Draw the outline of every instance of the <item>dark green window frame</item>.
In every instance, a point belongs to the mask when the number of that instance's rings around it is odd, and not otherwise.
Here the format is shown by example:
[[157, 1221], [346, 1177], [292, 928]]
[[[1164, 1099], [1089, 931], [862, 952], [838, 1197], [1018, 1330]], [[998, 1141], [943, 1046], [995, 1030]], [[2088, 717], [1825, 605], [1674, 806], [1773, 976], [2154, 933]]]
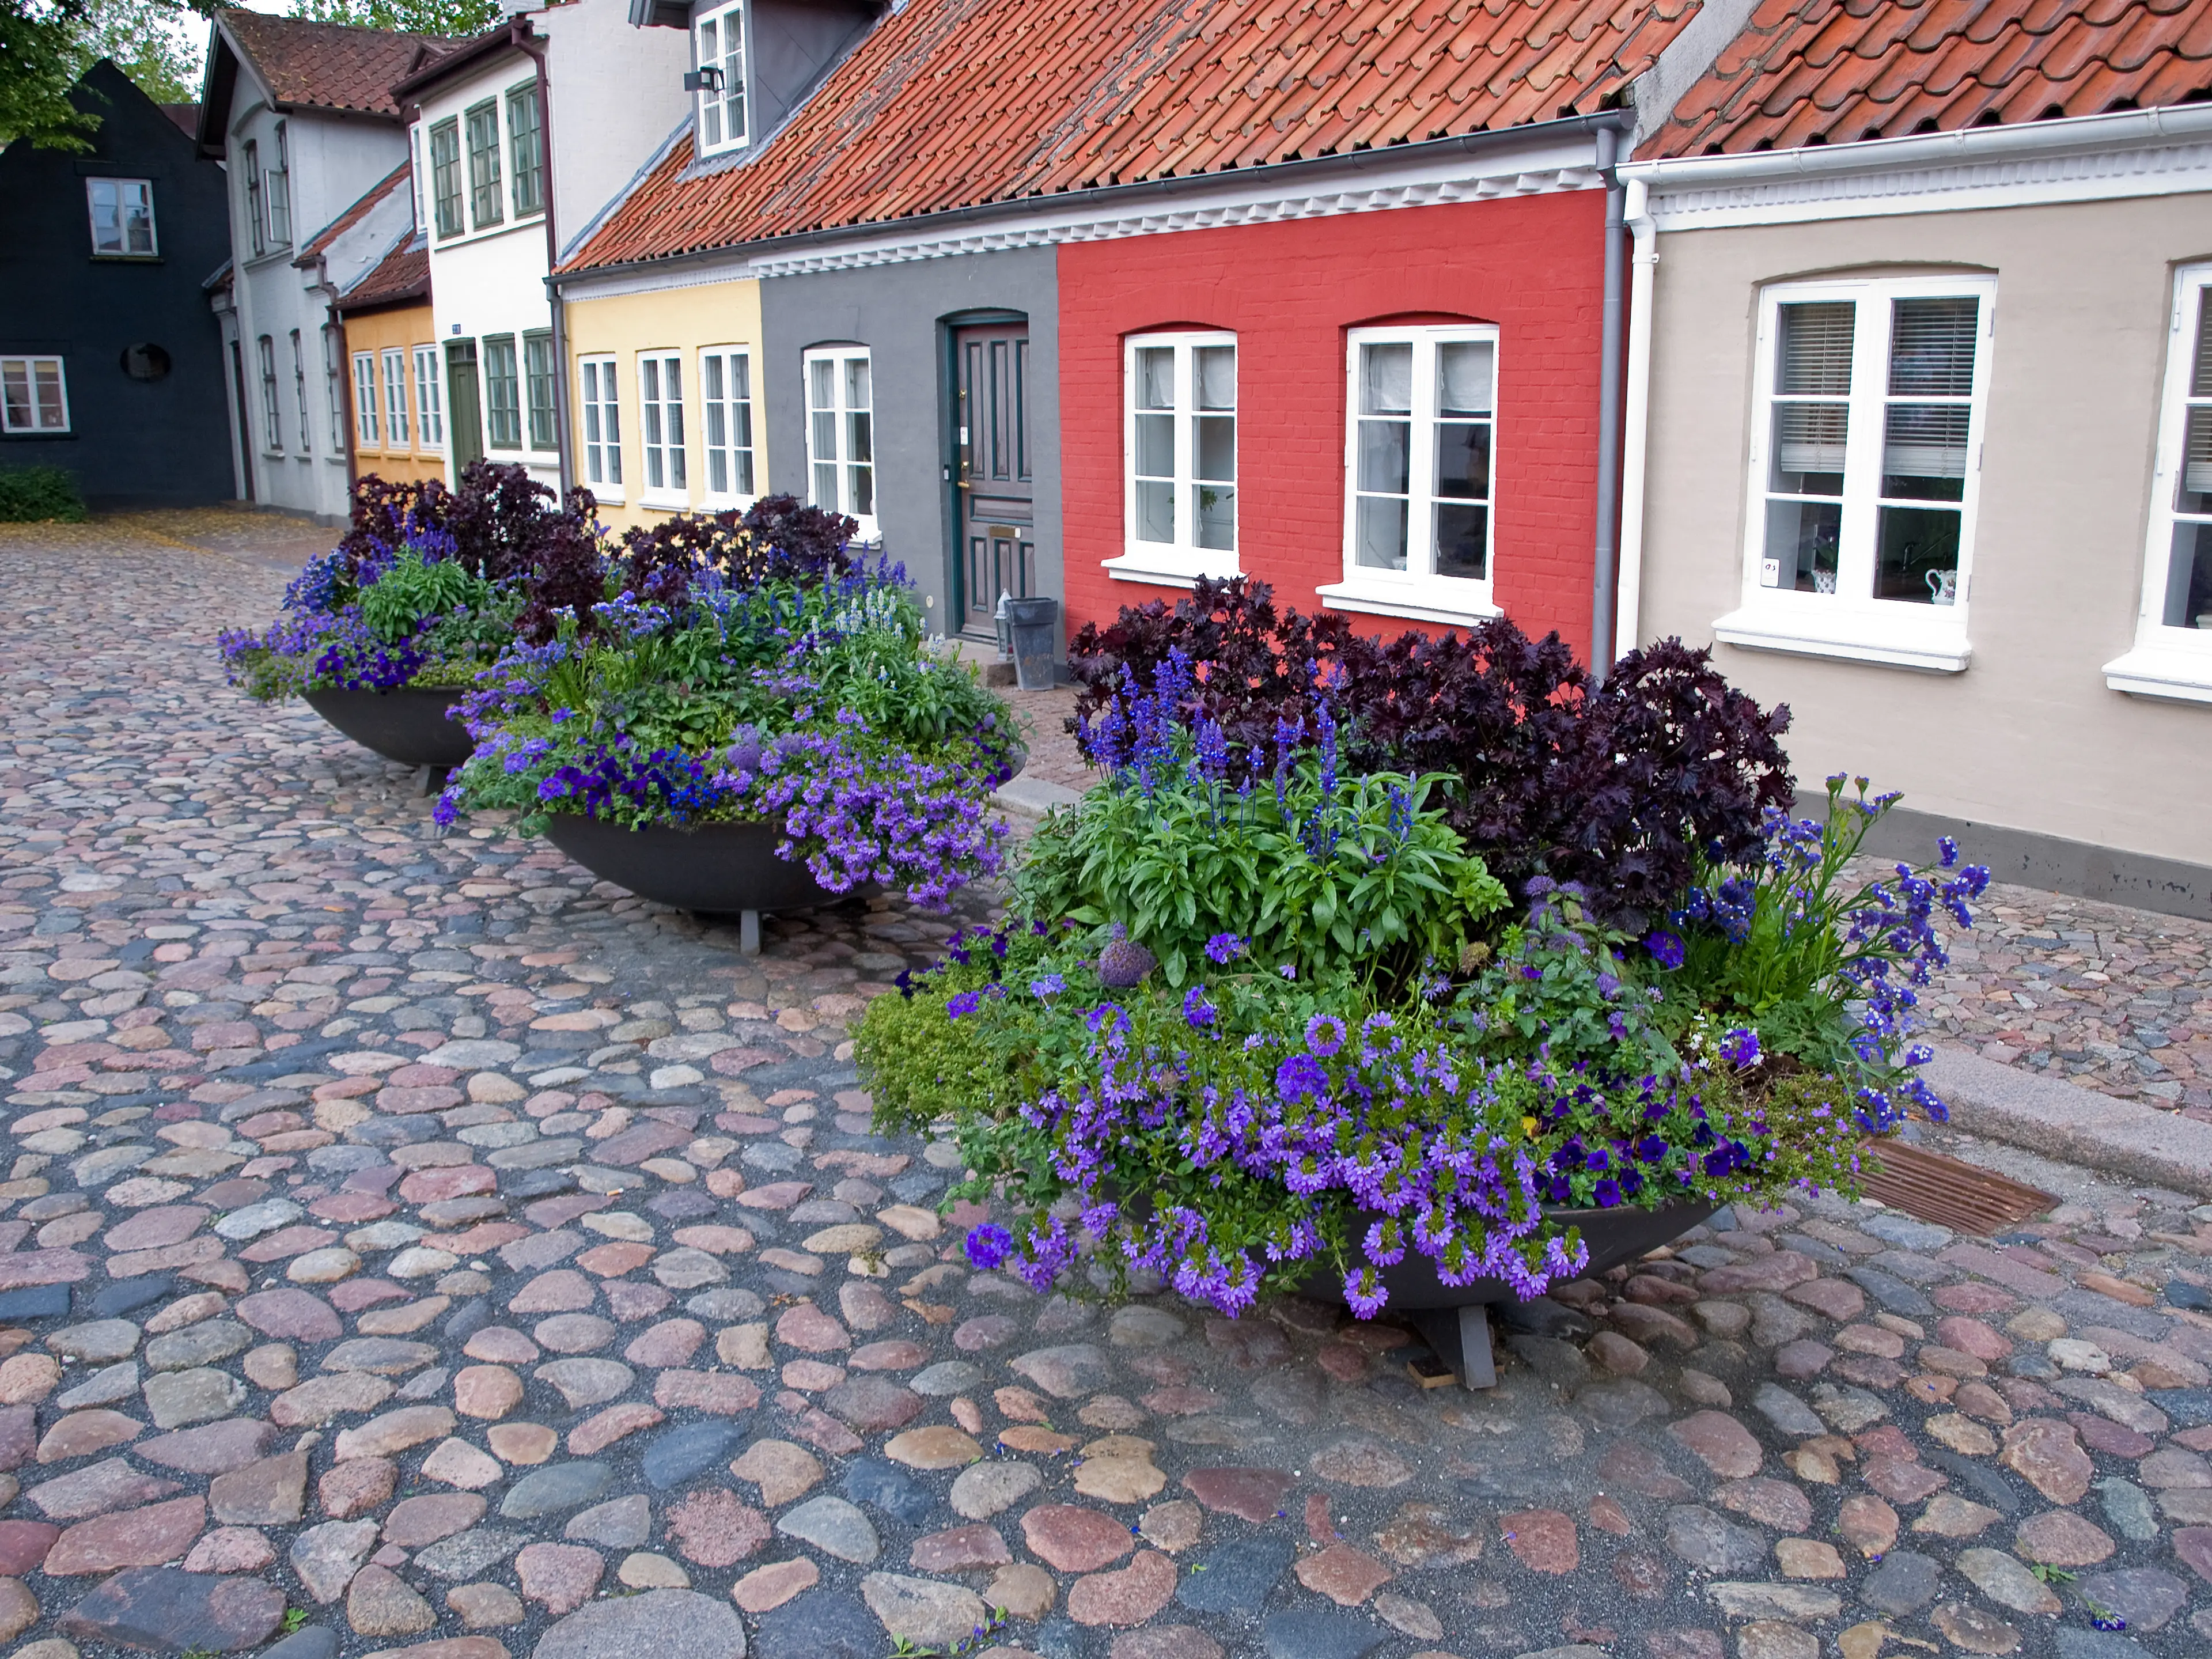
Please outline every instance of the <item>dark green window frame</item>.
[[465, 229], [459, 161], [459, 126], [457, 119], [448, 118], [433, 125], [429, 137], [432, 193], [437, 234], [441, 239], [461, 235]]
[[520, 393], [514, 335], [485, 337], [482, 342], [487, 448], [520, 451], [523, 447]]
[[551, 333], [540, 331], [522, 336], [524, 387], [531, 449], [552, 450], [557, 447], [555, 402], [555, 361]]
[[497, 100], [487, 100], [465, 112], [471, 228], [479, 230], [504, 222]]
[[544, 149], [535, 82], [527, 82], [507, 91], [506, 100], [513, 212], [518, 219], [535, 215], [544, 210]]

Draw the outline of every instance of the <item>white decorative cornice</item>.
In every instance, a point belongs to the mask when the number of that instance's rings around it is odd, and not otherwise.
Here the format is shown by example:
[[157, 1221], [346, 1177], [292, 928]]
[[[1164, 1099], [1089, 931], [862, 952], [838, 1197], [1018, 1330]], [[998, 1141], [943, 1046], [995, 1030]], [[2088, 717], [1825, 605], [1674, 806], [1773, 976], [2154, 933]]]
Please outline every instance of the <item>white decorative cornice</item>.
[[1778, 151], [1626, 163], [1620, 172], [1649, 188], [1650, 215], [1661, 232], [2212, 192], [2212, 106], [2197, 105]]

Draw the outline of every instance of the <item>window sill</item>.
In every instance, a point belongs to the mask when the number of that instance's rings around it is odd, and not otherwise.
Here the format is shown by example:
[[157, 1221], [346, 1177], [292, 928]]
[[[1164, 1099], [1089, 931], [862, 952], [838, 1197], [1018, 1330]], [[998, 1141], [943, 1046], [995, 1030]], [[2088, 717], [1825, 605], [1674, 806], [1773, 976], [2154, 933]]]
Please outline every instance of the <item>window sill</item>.
[[1794, 608], [1746, 606], [1716, 620], [1713, 631], [1719, 641], [1742, 648], [1849, 660], [1929, 672], [1956, 673], [1966, 670], [1972, 657], [1962, 616], [1948, 625], [1933, 626], [1921, 618], [1871, 617], [1861, 611], [1826, 617]]
[[642, 509], [678, 514], [690, 511], [690, 505], [688, 497], [647, 492], [641, 495], [636, 504]]
[[1194, 588], [1197, 580], [1206, 576], [1223, 580], [1240, 574], [1233, 555], [1229, 553], [1227, 568], [1207, 569], [1194, 562], [1177, 560], [1171, 550], [1157, 550], [1148, 548], [1103, 561], [1101, 565], [1113, 580], [1188, 589]]
[[2102, 666], [2109, 689], [2128, 695], [2156, 700], [2212, 704], [2212, 651], [2151, 645], [2141, 646]]
[[1324, 609], [1443, 623], [1473, 625], [1501, 616], [1503, 611], [1487, 599], [1475, 593], [1458, 594], [1438, 584], [1344, 581], [1316, 588]]

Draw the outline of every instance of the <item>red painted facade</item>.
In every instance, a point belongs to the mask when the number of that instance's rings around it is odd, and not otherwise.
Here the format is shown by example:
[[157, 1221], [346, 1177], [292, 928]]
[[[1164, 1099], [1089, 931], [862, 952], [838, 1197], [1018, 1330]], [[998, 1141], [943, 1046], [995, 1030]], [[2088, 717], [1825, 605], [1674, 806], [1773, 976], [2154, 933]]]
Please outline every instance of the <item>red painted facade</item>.
[[[1121, 605], [1177, 596], [1177, 590], [1111, 578], [1100, 562], [1124, 553], [1123, 338], [1174, 325], [1227, 331], [1237, 335], [1238, 568], [1274, 586], [1278, 605], [1318, 611], [1317, 586], [1343, 578], [1347, 329], [1388, 320], [1475, 320], [1499, 328], [1492, 570], [1496, 603], [1533, 636], [1556, 630], [1586, 657], [1590, 636], [1602, 299], [1603, 191], [1584, 191], [1063, 244], [1058, 252], [1065, 573], [1069, 629], [1109, 621]], [[1391, 635], [1419, 623], [1362, 613], [1363, 628]]]

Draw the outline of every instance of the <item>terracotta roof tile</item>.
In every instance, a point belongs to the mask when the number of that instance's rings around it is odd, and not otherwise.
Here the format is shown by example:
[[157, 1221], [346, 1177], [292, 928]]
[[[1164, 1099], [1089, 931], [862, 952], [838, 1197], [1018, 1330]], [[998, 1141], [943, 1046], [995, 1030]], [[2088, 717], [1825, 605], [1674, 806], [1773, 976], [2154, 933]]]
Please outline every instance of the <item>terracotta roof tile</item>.
[[294, 263], [303, 264], [325, 252], [341, 234], [360, 222], [374, 207], [396, 190], [411, 189], [410, 164], [404, 161], [355, 202], [307, 243]]
[[410, 234], [338, 299], [342, 312], [355, 312], [374, 306], [414, 299], [427, 299], [430, 293], [430, 274], [427, 238], [418, 234]]
[[689, 143], [679, 143], [564, 268], [573, 270], [739, 244], [743, 241], [1127, 182], [1185, 176], [1482, 131], [1600, 108], [1651, 64], [1698, 8], [1698, 0], [912, 0], [884, 18], [787, 125], [737, 167], [697, 166]]
[[1704, 77], [1683, 94], [1647, 152], [1662, 156], [1743, 151], [1940, 130], [2185, 101], [2212, 95], [2212, 0], [1763, 0]]
[[282, 106], [342, 109], [396, 117], [399, 112], [390, 89], [407, 71], [418, 47], [445, 48], [454, 43], [441, 37], [377, 30], [263, 14], [241, 9], [223, 9], [215, 15]]

